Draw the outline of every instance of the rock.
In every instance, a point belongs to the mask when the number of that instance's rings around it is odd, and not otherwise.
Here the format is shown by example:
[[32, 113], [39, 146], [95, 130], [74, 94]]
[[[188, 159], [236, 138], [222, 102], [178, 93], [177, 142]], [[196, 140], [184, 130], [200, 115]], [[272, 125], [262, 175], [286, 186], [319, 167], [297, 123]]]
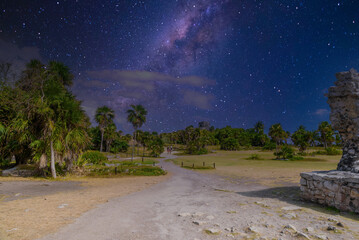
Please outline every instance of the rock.
[[20, 193], [16, 193], [15, 196], [16, 197], [20, 196], [22, 194]]
[[246, 230], [246, 232], [251, 233], [259, 233], [258, 229], [254, 226], [249, 226]]
[[206, 224], [206, 222], [202, 221], [194, 221], [192, 222], [196, 225], [200, 225], [198, 226]]
[[329, 225], [327, 228], [328, 231], [335, 231], [336, 229], [336, 227]]
[[305, 230], [310, 233], [313, 233], [314, 231], [315, 230], [311, 227], [307, 227]]
[[214, 218], [214, 216], [210, 215], [206, 217], [206, 219], [211, 220], [215, 219]]
[[335, 86], [329, 87], [327, 96], [328, 98], [328, 103], [331, 109], [330, 119], [333, 129], [338, 131], [343, 141], [343, 154], [337, 169], [341, 171], [349, 171], [359, 173], [359, 160], [357, 156], [359, 153], [358, 144], [359, 146], [359, 122], [357, 118], [359, 114], [358, 102], [359, 90], [359, 74], [354, 68], [347, 72], [341, 72], [336, 74], [337, 81], [335, 82]]
[[300, 232], [297, 232], [296, 237], [300, 238], [304, 239], [302, 238], [306, 239], [310, 239], [310, 237], [304, 233]]
[[339, 223], [338, 221], [337, 226], [344, 228], [344, 224], [340, 222]]
[[325, 235], [314, 235], [315, 238], [322, 240], [326, 240], [329, 238]]
[[220, 234], [221, 231], [218, 229], [214, 228], [213, 228], [206, 229], [206, 232], [212, 234]]
[[205, 214], [201, 212], [197, 212], [193, 214], [192, 213], [192, 217], [200, 217], [204, 215]]
[[178, 216], [181, 217], [186, 217], [191, 216], [191, 214], [189, 213], [184, 212], [186, 213], [179, 213]]
[[287, 207], [282, 207], [281, 210], [286, 211], [299, 211], [303, 209], [300, 207], [293, 206], [289, 206]]
[[298, 218], [296, 217], [298, 216], [294, 213], [288, 213], [281, 215], [283, 218], [292, 219]]
[[295, 232], [297, 232], [297, 230], [293, 225], [289, 224], [287, 225], [283, 228], [291, 230]]
[[13, 228], [9, 230], [5, 230], [8, 232], [17, 231], [19, 229], [17, 228]]
[[62, 204], [57, 207], [60, 209], [64, 208], [69, 205], [67, 204]]

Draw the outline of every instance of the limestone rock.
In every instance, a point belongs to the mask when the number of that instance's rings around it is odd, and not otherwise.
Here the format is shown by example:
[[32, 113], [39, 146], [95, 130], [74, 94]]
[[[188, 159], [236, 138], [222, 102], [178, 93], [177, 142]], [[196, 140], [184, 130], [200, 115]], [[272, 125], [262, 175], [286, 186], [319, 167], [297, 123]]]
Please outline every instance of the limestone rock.
[[206, 222], [202, 221], [194, 221], [192, 222], [196, 225], [200, 225], [198, 226], [206, 224]]
[[179, 213], [178, 216], [181, 217], [187, 217], [192, 215], [189, 213], [183, 212], [185, 213]]
[[338, 165], [337, 169], [341, 171], [349, 171], [359, 173], [359, 160], [358, 156], [359, 152], [359, 89], [359, 74], [354, 68], [347, 72], [341, 72], [336, 74], [337, 81], [335, 82], [335, 86], [330, 87], [327, 95], [328, 99], [328, 103], [331, 109], [330, 120], [334, 129], [338, 131], [343, 141], [343, 155]]

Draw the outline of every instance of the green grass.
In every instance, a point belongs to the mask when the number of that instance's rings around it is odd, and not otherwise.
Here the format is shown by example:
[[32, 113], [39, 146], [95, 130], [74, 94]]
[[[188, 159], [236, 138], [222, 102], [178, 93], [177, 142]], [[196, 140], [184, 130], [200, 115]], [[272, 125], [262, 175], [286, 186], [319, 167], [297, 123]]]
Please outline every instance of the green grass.
[[[197, 166], [202, 166], [203, 161], [208, 166], [213, 166], [213, 163], [216, 163], [216, 171], [211, 171], [207, 173], [213, 173], [225, 176], [247, 179], [253, 179], [262, 183], [271, 185], [276, 184], [279, 182], [298, 182], [300, 172], [305, 172], [319, 170], [329, 170], [336, 169], [336, 168], [341, 156], [332, 156], [322, 155], [313, 157], [309, 156], [299, 160], [289, 160], [291, 161], [276, 160], [273, 151], [250, 150], [234, 151], [222, 151], [220, 150], [213, 153], [205, 155], [188, 156], [181, 156], [172, 160], [177, 165], [181, 166], [182, 161], [184, 166], [188, 166], [191, 168], [194, 163]], [[258, 155], [260, 159], [252, 159], [254, 154]]]

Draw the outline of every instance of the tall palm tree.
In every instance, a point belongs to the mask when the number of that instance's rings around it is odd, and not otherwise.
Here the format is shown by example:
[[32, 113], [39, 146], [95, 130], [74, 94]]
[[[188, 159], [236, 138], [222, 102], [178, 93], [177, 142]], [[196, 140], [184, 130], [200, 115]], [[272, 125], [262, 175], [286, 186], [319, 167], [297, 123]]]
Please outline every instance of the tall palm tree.
[[282, 127], [280, 123], [276, 123], [278, 124], [274, 124], [270, 127], [268, 135], [275, 141], [276, 145], [276, 154], [278, 154], [278, 145], [279, 145], [281, 140], [286, 139], [288, 137], [286, 132], [282, 129]]
[[104, 107], [100, 107], [96, 110], [95, 119], [99, 126], [101, 133], [101, 139], [100, 152], [102, 152], [103, 148], [104, 133], [105, 129], [113, 120], [115, 116], [114, 111], [108, 107], [106, 106], [102, 106]]
[[131, 107], [132, 109], [127, 110], [128, 117], [127, 118], [128, 122], [129, 122], [133, 125], [134, 129], [134, 140], [132, 144], [132, 160], [133, 162], [134, 152], [134, 145], [136, 141], [136, 133], [138, 129], [142, 127], [142, 126], [146, 121], [147, 110], [141, 105], [131, 105]]

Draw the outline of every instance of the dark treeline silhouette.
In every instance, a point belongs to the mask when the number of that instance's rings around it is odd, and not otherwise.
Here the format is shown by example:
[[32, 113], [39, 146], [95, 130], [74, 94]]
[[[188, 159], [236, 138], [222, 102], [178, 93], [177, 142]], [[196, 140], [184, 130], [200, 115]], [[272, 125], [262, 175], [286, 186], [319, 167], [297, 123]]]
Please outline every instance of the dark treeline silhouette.
[[136, 145], [139, 154], [139, 147], [143, 146], [142, 156], [145, 154], [145, 146], [151, 152], [147, 153], [152, 156], [157, 156], [163, 152], [163, 142], [157, 133], [142, 132], [138, 130], [145, 122], [147, 111], [140, 105], [132, 106], [128, 111], [128, 121], [133, 125], [135, 130], [133, 136], [128, 134], [123, 136], [122, 131], [118, 131], [114, 123], [115, 111], [106, 106], [99, 107], [96, 112], [95, 119], [98, 124], [98, 127], [91, 127], [90, 120], [81, 107], [81, 102], [67, 89], [72, 85], [73, 79], [70, 69], [60, 62], [51, 61], [46, 65], [37, 60], [32, 60], [27, 64], [25, 69], [20, 76], [15, 77], [12, 73], [11, 64], [5, 63], [0, 63], [0, 168], [11, 167], [14, 160], [16, 165], [29, 163], [36, 164], [39, 174], [47, 175], [50, 168], [52, 177], [56, 178], [58, 172], [70, 172], [75, 168], [84, 152], [88, 150], [94, 150], [105, 151], [114, 153], [127, 152], [130, 141], [133, 147], [133, 153]]
[[242, 148], [256, 147], [260, 147], [265, 150], [274, 150], [277, 155], [282, 151], [282, 146], [291, 144], [297, 147], [302, 154], [309, 147], [322, 146], [326, 148], [333, 146], [341, 146], [341, 140], [339, 134], [334, 132], [330, 124], [326, 121], [319, 124], [318, 129], [313, 131], [307, 131], [303, 125], [299, 126], [297, 130], [291, 134], [290, 132], [284, 130], [280, 123], [274, 124], [269, 128], [268, 134], [266, 134], [263, 122], [259, 121], [250, 129], [238, 128], [232, 128], [230, 125], [223, 128], [215, 128], [207, 122], [200, 122], [198, 128], [193, 127], [192, 125], [182, 130], [160, 134], [165, 143], [174, 145], [179, 144], [185, 146], [185, 151], [189, 154], [203, 154], [208, 152], [207, 146], [220, 145], [220, 149], [225, 150], [238, 150]]

